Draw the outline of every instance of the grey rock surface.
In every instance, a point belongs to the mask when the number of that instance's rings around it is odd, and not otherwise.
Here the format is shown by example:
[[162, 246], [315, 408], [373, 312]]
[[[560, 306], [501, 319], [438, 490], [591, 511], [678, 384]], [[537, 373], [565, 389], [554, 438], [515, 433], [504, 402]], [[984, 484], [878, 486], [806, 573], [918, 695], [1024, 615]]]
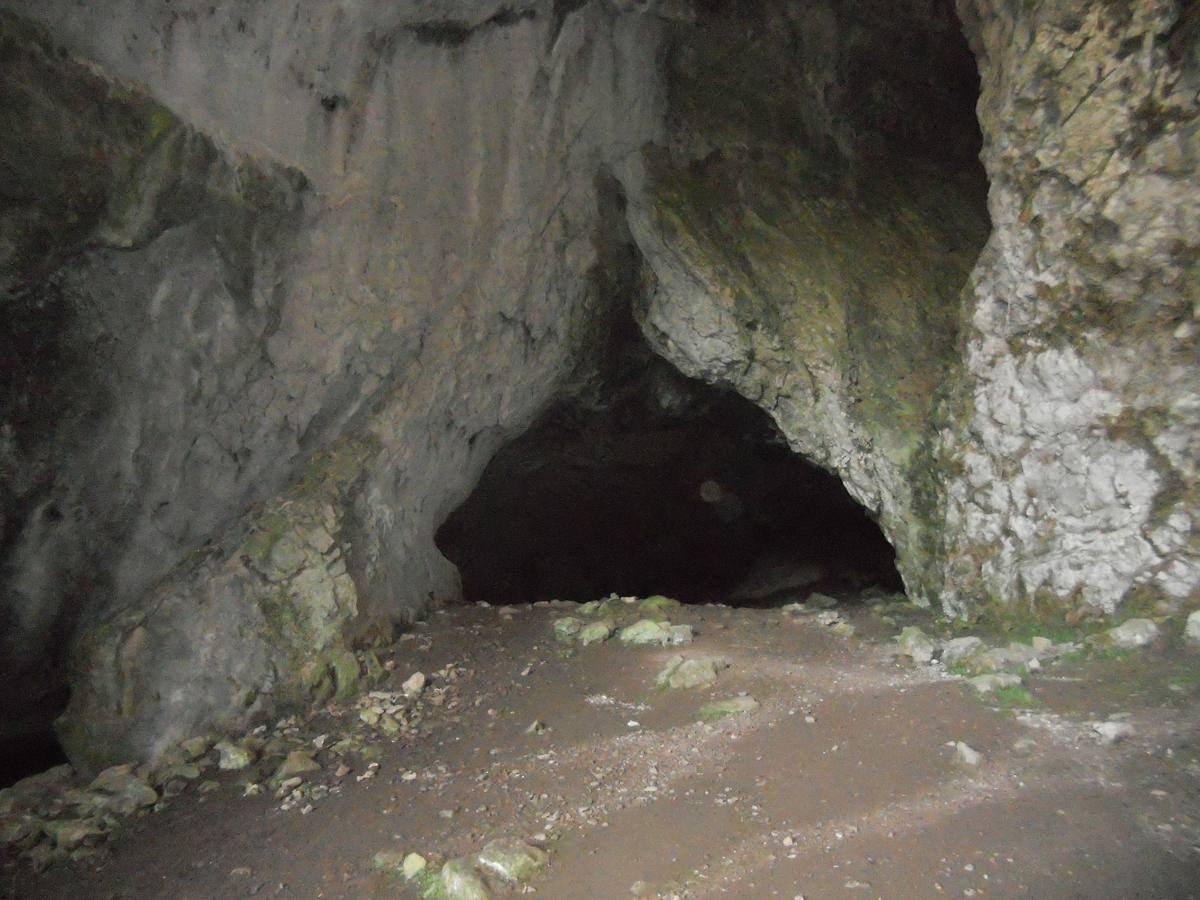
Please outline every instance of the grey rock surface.
[[[270, 689], [296, 667], [253, 635], [270, 629], [233, 559], [201, 571], [178, 564], [303, 474], [312, 456], [347, 432], [368, 437], [372, 452], [339, 500], [322, 570], [300, 568], [294, 576], [347, 636], [377, 620], [411, 620], [435, 597], [454, 598], [458, 576], [433, 546], [433, 530], [464, 497], [495, 448], [528, 421], [582, 357], [601, 311], [590, 274], [603, 242], [596, 183], [656, 133], [659, 101], [654, 73], [659, 21], [594, 3], [555, 18], [547, 5], [365, 3], [346, 10], [297, 4], [234, 4], [197, 17], [145, 0], [116, 3], [11, 2], [1, 5], [46, 25], [53, 38], [5, 17], [4, 95], [41, 97], [41, 154], [7, 142], [1, 152], [11, 189], [39, 199], [29, 222], [5, 210], [3, 248], [20, 252], [51, 225], [65, 252], [3, 287], [14, 292], [29, 283], [62, 285], [63, 320], [47, 338], [78, 366], [62, 372], [61, 418], [50, 432], [5, 409], [5, 516], [4, 667], [24, 673], [43, 663], [52, 633], [122, 624], [107, 649], [122, 645], [141, 623], [138, 697], [184, 692], [174, 703], [190, 728], [263, 713], [281, 698]], [[44, 187], [73, 169], [100, 194], [95, 211], [70, 228]], [[121, 707], [128, 677], [104, 663], [72, 718]], [[140, 756], [180, 734], [185, 722], [163, 716], [122, 726]], [[73, 90], [107, 98], [85, 138], [68, 141]], [[87, 169], [82, 146], [94, 137], [114, 146], [112, 171]], [[429, 39], [429, 23], [450, 22], [463, 41], [452, 46]], [[74, 653], [77, 679], [100, 658], [86, 649]], [[288, 537], [275, 553], [280, 571], [290, 566]], [[89, 62], [40, 49], [59, 42]], [[26, 711], [7, 696], [5, 721]]]

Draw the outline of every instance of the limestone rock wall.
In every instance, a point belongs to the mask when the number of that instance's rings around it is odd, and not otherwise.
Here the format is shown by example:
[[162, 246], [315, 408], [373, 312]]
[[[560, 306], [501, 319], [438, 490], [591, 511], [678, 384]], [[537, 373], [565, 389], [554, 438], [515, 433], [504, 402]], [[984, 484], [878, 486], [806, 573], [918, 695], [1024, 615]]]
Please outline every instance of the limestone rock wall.
[[[372, 449], [331, 503], [328, 566], [344, 566], [332, 612], [345, 639], [375, 620], [413, 617], [437, 594], [455, 594], [458, 576], [434, 548], [433, 533], [505, 437], [522, 428], [579, 359], [602, 313], [591, 272], [603, 241], [595, 183], [657, 133], [656, 20], [599, 1], [564, 10], [559, 4], [372, 2], [352, 5], [290, 3], [12, 2], [2, 5], [46, 25], [46, 69], [20, 88], [54, 108], [65, 133], [73, 110], [96, 108], [98, 132], [110, 128], [113, 105], [150, 103], [165, 118], [204, 148], [205, 169], [136, 147], [116, 176], [83, 168], [94, 148], [84, 140], [42, 173], [47, 183], [78, 167], [136, 210], [159, 210], [144, 234], [109, 236], [107, 213], [71, 238], [64, 225], [44, 241], [62, 249], [51, 266], [21, 282], [71, 285], [53, 341], [76, 366], [46, 374], [45, 385], [94, 389], [103, 398], [87, 406], [64, 394], [63, 409], [80, 420], [69, 441], [61, 423], [49, 422], [45, 441], [13, 437], [12, 465], [49, 473], [10, 505], [27, 511], [5, 522], [5, 615], [22, 625], [6, 634], [4, 661], [47, 659], [47, 646], [76, 632], [74, 700], [63, 730], [74, 750], [93, 740], [88, 763], [151, 754], [174, 729], [234, 723], [287, 697], [293, 640], [262, 629], [277, 580], [240, 561], [241, 534], [270, 529], [259, 507], [307, 472], [314, 456], [343, 434], [360, 435]], [[240, 233], [201, 213], [208, 196], [261, 183], [271, 188], [238, 205], [247, 221]], [[202, 636], [219, 608], [235, 618], [219, 630], [241, 635], [225, 650], [185, 654], [179, 635]], [[197, 191], [171, 215], [161, 211], [154, 173], [183, 171]], [[284, 596], [301, 618], [324, 606], [323, 578], [308, 587], [289, 578]], [[63, 65], [89, 71], [88, 97], [61, 96]], [[22, 211], [39, 210], [45, 195], [31, 182]], [[220, 675], [232, 652], [246, 662], [236, 679]]]
[[947, 487], [944, 605], [959, 614], [991, 604], [1028, 611], [1110, 614], [1119, 604], [1172, 607], [1200, 601], [1200, 540], [1195, 527], [1200, 430], [1200, 357], [1198, 353], [1200, 209], [1200, 50], [1195, 7], [1169, 2], [1103, 4], [1059, 0], [1034, 4], [963, 2], [958, 4], [983, 74], [979, 116], [986, 138], [983, 157], [991, 183], [989, 204], [994, 230], [971, 279], [964, 317], [963, 378], [955, 422], [941, 436]]
[[779, 2], [726, 4], [674, 29], [668, 76], [670, 130], [666, 146], [646, 156], [645, 190], [631, 192], [629, 220], [648, 269], [639, 320], [650, 343], [689, 375], [733, 387], [772, 415], [794, 450], [838, 475], [856, 499], [877, 516], [896, 553], [910, 596], [922, 603], [936, 599], [940, 582], [938, 494], [931, 439], [937, 399], [956, 370], [960, 293], [987, 233], [984, 176], [974, 158], [979, 138], [970, 106], [973, 62], [948, 3], [804, 4]]

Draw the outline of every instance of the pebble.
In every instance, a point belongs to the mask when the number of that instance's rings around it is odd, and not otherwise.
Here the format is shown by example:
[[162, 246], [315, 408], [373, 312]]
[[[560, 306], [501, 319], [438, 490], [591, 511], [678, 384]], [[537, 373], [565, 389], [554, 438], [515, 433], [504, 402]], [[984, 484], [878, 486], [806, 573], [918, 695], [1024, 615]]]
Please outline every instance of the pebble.
[[414, 699], [420, 696], [426, 685], [426, 676], [421, 672], [416, 672], [403, 682], [402, 686], [402, 690], [407, 698]]
[[1126, 722], [1110, 721], [1092, 723], [1092, 729], [1100, 738], [1102, 744], [1111, 745], [1132, 736], [1135, 732], [1133, 726]]
[[966, 766], [977, 767], [982, 761], [982, 755], [965, 743], [961, 741], [956, 741], [954, 745], [955, 747], [957, 759]]

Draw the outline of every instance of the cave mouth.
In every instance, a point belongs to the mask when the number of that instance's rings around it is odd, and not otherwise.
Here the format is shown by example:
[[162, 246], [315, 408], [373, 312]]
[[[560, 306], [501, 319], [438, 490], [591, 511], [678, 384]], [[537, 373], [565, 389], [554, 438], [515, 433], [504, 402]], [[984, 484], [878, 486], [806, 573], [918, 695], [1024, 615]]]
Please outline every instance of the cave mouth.
[[546, 411], [527, 431], [501, 449], [486, 468], [475, 490], [436, 533], [437, 546], [460, 571], [465, 601], [504, 604], [560, 599], [584, 602], [612, 594], [644, 596], [664, 594], [687, 603], [721, 602], [741, 606], [773, 606], [803, 599], [817, 590], [851, 601], [872, 585], [888, 592], [902, 591], [893, 549], [877, 525], [834, 476], [793, 453], [767, 413], [736, 393], [688, 379], [646, 350], [642, 371], [605, 396], [564, 400]]

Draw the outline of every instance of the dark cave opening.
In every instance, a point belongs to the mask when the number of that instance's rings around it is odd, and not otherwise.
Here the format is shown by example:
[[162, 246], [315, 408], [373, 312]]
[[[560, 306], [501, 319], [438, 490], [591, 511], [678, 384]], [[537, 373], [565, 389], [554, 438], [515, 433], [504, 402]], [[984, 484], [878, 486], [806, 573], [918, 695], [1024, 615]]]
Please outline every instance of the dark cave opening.
[[556, 599], [587, 601], [609, 595], [668, 595], [685, 602], [768, 606], [802, 599], [815, 589], [849, 598], [868, 587], [901, 592], [894, 552], [877, 525], [835, 477], [792, 451], [766, 412], [735, 393], [688, 379], [640, 345], [635, 360], [627, 356], [621, 383], [585, 400], [578, 396], [555, 405], [493, 458], [469, 499], [450, 515], [437, 534], [438, 549], [459, 568], [466, 602], [514, 603]]

